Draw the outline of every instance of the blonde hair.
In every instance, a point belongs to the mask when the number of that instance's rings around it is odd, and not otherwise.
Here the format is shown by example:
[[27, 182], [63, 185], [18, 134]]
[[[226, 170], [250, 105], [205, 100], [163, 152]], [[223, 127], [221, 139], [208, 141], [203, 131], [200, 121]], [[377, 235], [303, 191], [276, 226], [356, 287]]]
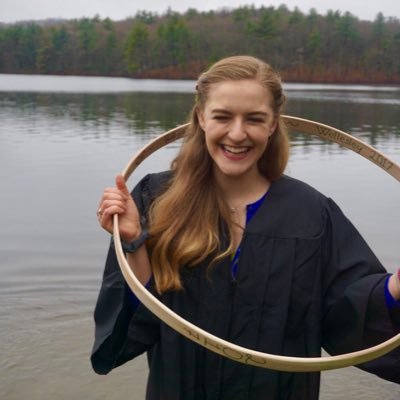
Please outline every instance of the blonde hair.
[[[159, 293], [182, 289], [182, 283], [180, 277], [180, 267], [185, 266], [194, 267], [209, 258], [211, 265], [231, 254], [234, 249], [232, 238], [233, 221], [226, 202], [220, 195], [213, 179], [212, 170], [213, 162], [206, 148], [204, 131], [200, 127], [197, 113], [204, 108], [213, 84], [224, 81], [254, 79], [261, 83], [272, 96], [272, 106], [277, 124], [276, 130], [270, 138], [266, 150], [259, 161], [260, 172], [271, 181], [278, 179], [284, 172], [288, 160], [289, 143], [286, 129], [281, 117], [286, 100], [279, 75], [266, 63], [256, 58], [248, 56], [235, 56], [223, 59], [213, 65], [199, 77], [196, 88], [196, 100], [190, 115], [189, 124], [179, 153], [172, 164], [173, 176], [169, 188], [153, 204], [150, 210], [150, 232], [151, 238], [148, 242], [152, 267], [156, 288]], [[221, 227], [226, 227], [229, 234], [228, 243], [224, 249], [221, 239]]]

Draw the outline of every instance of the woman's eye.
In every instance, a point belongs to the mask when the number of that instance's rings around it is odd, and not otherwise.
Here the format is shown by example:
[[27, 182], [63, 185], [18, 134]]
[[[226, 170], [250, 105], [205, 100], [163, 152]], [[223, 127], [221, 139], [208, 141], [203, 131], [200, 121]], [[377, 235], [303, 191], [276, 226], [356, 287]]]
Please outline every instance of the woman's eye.
[[224, 115], [215, 115], [213, 118], [216, 120], [223, 121], [227, 120], [228, 118], [228, 116]]
[[265, 121], [263, 120], [265, 119], [261, 118], [252, 117], [248, 119], [250, 122], [257, 123], [262, 123]]

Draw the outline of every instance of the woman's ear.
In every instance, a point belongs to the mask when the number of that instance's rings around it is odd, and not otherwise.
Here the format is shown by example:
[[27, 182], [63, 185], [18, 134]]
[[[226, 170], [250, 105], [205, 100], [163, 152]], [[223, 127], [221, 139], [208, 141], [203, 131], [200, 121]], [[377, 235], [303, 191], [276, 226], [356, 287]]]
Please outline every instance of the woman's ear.
[[272, 125], [271, 125], [268, 137], [272, 136], [276, 130], [278, 126], [278, 121], [279, 120], [275, 119]]
[[203, 110], [202, 110], [198, 108], [196, 111], [198, 122], [199, 120], [199, 124], [203, 131], [205, 131], [205, 127], [204, 114]]

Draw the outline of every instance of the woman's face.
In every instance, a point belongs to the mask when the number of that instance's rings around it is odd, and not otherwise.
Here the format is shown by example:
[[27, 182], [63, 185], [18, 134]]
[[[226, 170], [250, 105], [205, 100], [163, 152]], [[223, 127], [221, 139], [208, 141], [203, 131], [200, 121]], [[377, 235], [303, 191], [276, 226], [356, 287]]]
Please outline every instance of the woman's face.
[[273, 96], [256, 80], [227, 81], [213, 84], [210, 89], [208, 98], [203, 109], [198, 112], [198, 117], [200, 125], [204, 131], [206, 144], [209, 153], [214, 162], [214, 173], [221, 178], [225, 176], [243, 178], [251, 178], [260, 174], [257, 163], [267, 147], [269, 137], [274, 133], [277, 125], [271, 105]]

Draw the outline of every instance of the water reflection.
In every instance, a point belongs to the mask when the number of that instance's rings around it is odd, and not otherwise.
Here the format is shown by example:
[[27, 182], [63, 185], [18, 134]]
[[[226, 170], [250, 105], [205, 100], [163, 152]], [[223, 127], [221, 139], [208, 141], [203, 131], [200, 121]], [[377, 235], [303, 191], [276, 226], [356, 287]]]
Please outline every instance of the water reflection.
[[[160, 133], [186, 121], [187, 116], [193, 103], [193, 93], [151, 93], [87, 94], [27, 93], [12, 93], [2, 92], [0, 96], [0, 106], [4, 112], [14, 114], [15, 118], [43, 115], [50, 119], [59, 121], [65, 119], [76, 121], [83, 127], [107, 128], [114, 124], [126, 127], [122, 134], [131, 135], [154, 133]], [[325, 101], [322, 92], [313, 92], [316, 99], [310, 99], [307, 92], [302, 92], [303, 98], [296, 92], [288, 91], [289, 100], [286, 114], [318, 121], [336, 127], [361, 139], [373, 146], [392, 142], [392, 136], [398, 137], [400, 133], [400, 121], [398, 117], [400, 108], [400, 92], [377, 93], [372, 92], [366, 93], [362, 92], [363, 96], [369, 95], [370, 102], [360, 103], [346, 103], [347, 93], [342, 91], [341, 96], [329, 97], [329, 101]], [[318, 138], [292, 132], [291, 137], [294, 144], [304, 146], [322, 141]], [[384, 96], [388, 103], [377, 102], [376, 96]], [[91, 130], [87, 131], [83, 129], [81, 134], [90, 134]], [[107, 133], [107, 129], [102, 129], [103, 133]]]
[[[80, 123], [82, 127], [93, 125], [97, 127], [107, 127], [114, 124], [126, 126], [125, 135], [144, 134], [157, 130], [158, 132], [166, 130], [185, 121], [189, 112], [193, 98], [192, 94], [147, 93], [115, 94], [100, 95], [88, 94], [25, 93], [0, 93], [0, 106], [3, 114], [12, 114], [14, 118], [35, 118], [44, 116], [49, 119], [58, 121], [66, 119]], [[86, 130], [82, 130], [81, 134], [88, 134]]]
[[335, 102], [359, 104], [367, 104], [392, 105], [400, 105], [400, 87], [363, 87], [351, 86], [345, 87], [343, 86], [340, 88], [332, 86], [330, 91], [326, 86], [323, 90], [316, 90], [315, 88], [306, 90], [288, 89], [287, 91], [292, 99], [313, 100], [328, 102]]
[[[384, 138], [384, 142], [388, 143], [392, 142], [391, 138], [400, 136], [400, 121], [399, 117], [400, 103], [388, 106], [384, 104], [348, 104], [338, 100], [326, 102], [321, 100], [298, 100], [294, 99], [290, 100], [290, 94], [289, 92], [288, 114], [318, 121], [337, 128], [353, 135], [373, 146], [374, 146]], [[308, 138], [303, 143], [304, 144], [310, 143]], [[293, 138], [299, 138], [298, 134], [293, 136]]]

